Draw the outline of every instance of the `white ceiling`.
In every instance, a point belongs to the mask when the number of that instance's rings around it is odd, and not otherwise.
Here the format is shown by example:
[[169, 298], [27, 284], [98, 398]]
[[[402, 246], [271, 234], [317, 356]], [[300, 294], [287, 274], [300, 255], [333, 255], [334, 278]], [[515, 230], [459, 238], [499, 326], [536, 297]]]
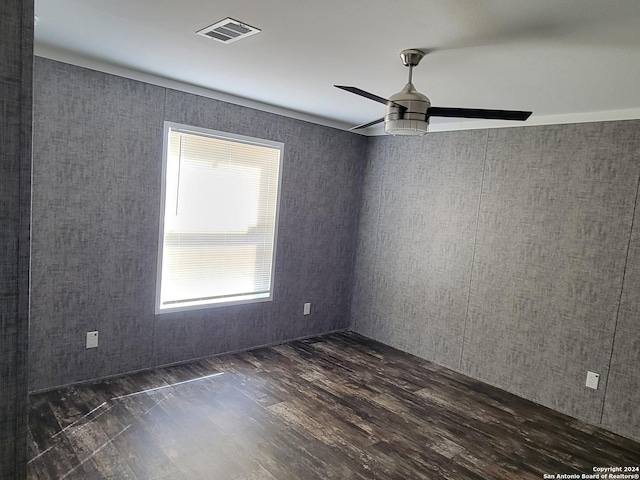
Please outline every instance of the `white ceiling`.
[[[397, 55], [403, 48], [433, 49], [414, 72], [414, 86], [431, 99], [433, 106], [533, 110], [528, 124], [640, 118], [640, 0], [181, 0], [36, 0], [36, 54], [160, 84], [179, 85], [184, 89], [277, 112], [294, 111], [293, 116], [336, 126], [361, 124], [383, 116], [385, 106], [332, 87], [336, 84], [356, 86], [386, 98], [401, 89], [408, 73]], [[196, 31], [228, 16], [262, 29], [262, 33], [228, 45], [197, 36]], [[482, 127], [496, 123], [433, 118], [432, 130]]]

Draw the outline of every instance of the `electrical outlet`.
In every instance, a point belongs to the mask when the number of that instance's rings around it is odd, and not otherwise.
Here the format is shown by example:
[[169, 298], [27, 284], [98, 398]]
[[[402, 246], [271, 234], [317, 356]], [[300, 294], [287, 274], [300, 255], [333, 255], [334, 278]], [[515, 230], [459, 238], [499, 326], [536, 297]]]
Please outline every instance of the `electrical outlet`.
[[599, 378], [599, 374], [594, 372], [589, 371], [587, 372], [586, 387], [596, 390], [598, 389]]
[[97, 348], [98, 346], [98, 331], [91, 331], [86, 333], [86, 348], [88, 349], [93, 348]]
[[311, 304], [309, 303], [304, 303], [304, 309], [303, 313], [304, 315], [308, 315], [310, 314]]

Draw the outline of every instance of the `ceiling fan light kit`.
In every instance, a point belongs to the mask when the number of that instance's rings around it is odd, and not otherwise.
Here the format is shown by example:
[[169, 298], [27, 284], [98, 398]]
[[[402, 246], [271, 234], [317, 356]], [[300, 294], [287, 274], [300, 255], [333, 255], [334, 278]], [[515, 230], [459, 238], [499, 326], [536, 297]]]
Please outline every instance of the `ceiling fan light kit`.
[[428, 132], [428, 122], [424, 120], [418, 120], [401, 119], [397, 120], [385, 120], [385, 133], [392, 135], [421, 136]]
[[383, 118], [354, 127], [349, 130], [356, 130], [365, 128], [385, 121], [385, 133], [393, 135], [422, 136], [428, 132], [429, 118], [433, 116], [457, 118], [474, 118], [523, 121], [529, 117], [532, 112], [520, 111], [494, 110], [460, 108], [432, 107], [429, 98], [416, 90], [412, 82], [413, 67], [417, 66], [427, 52], [413, 48], [400, 52], [400, 56], [404, 65], [409, 68], [409, 76], [407, 84], [401, 91], [393, 95], [388, 100], [355, 87], [336, 85], [336, 87], [386, 105], [386, 114]]

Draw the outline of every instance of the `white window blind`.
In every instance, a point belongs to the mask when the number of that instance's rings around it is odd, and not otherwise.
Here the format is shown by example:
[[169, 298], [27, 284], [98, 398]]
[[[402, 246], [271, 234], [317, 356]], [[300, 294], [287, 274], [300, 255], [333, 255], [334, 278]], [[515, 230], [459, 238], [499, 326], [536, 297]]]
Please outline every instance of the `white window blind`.
[[158, 312], [181, 310], [224, 304], [268, 300], [272, 298], [272, 289], [281, 158], [283, 146], [279, 143], [227, 134], [167, 122], [165, 126], [165, 165], [163, 183], [164, 216], [160, 231], [159, 273], [156, 304]]

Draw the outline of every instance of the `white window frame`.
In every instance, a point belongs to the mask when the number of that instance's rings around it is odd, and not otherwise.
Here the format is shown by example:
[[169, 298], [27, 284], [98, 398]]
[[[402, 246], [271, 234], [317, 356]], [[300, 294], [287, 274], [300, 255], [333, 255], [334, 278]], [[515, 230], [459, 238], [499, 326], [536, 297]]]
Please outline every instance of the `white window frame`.
[[[284, 143], [240, 135], [177, 123], [165, 121], [163, 132], [163, 153], [159, 235], [156, 284], [155, 314], [162, 314], [219, 307], [223, 306], [272, 301], [275, 282], [275, 274], [277, 243], [280, 207], [280, 199], [282, 183], [282, 171], [284, 151]], [[162, 268], [165, 231], [164, 231], [166, 200], [167, 169], [169, 146], [169, 135], [172, 130], [198, 135], [252, 145], [274, 148], [280, 151], [278, 172], [273, 247], [270, 277], [270, 288], [268, 293], [264, 293], [240, 295], [187, 302], [173, 306], [163, 306], [161, 302]]]

